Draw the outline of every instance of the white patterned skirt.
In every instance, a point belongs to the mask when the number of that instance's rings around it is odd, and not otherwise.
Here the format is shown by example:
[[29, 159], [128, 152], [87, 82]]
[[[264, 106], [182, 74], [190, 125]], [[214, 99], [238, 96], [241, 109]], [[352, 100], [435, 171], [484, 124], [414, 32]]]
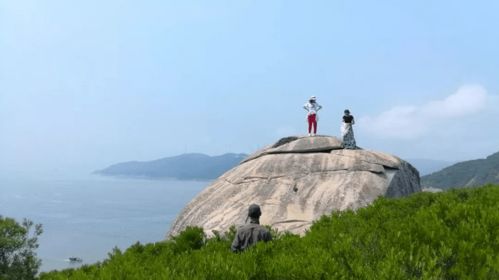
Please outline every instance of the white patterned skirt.
[[343, 140], [343, 147], [346, 149], [355, 149], [357, 148], [356, 143], [354, 136], [353, 128], [351, 123], [342, 123], [341, 130], [341, 132]]

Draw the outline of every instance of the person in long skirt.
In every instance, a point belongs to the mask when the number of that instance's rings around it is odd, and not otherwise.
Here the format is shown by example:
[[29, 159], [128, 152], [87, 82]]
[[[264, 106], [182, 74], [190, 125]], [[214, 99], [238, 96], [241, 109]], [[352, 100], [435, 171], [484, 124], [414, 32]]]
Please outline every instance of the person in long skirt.
[[351, 115], [349, 110], [347, 108], [344, 112], [343, 120], [341, 128], [341, 132], [343, 140], [343, 147], [346, 149], [355, 149], [357, 148], [353, 130], [353, 126], [355, 122], [353, 115]]
[[317, 128], [318, 116], [317, 112], [323, 107], [316, 102], [316, 98], [315, 96], [311, 96], [308, 102], [304, 104], [303, 108], [307, 111], [308, 132], [308, 136], [314, 136], [317, 132]]

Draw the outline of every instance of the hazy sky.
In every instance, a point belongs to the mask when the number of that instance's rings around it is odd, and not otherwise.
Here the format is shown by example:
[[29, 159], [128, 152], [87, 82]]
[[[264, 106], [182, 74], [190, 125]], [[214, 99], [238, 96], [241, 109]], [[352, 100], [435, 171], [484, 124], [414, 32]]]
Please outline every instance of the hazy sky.
[[320, 113], [319, 130], [321, 134], [338, 135], [343, 110], [348, 107], [357, 119], [355, 130], [358, 144], [365, 148], [389, 152], [404, 158], [428, 158], [454, 161], [483, 157], [499, 150], [499, 29], [499, 1], [433, 1], [163, 1], [134, 1], [0, 0], [0, 168], [4, 173], [23, 169], [35, 172], [74, 170], [91, 171], [119, 161], [132, 160], [147, 160], [189, 152], [201, 152], [214, 155], [229, 152], [250, 152], [274, 142], [280, 137], [306, 133], [305, 112], [301, 107], [310, 95], [315, 95], [324, 108]]

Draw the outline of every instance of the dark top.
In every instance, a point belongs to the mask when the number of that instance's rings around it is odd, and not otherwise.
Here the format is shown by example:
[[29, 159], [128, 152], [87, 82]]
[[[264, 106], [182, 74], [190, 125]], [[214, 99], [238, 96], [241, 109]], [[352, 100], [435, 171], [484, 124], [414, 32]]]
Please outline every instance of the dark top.
[[344, 115], [343, 118], [343, 122], [348, 123], [352, 123], [352, 122], [354, 118], [352, 115]]
[[251, 221], [251, 222], [239, 228], [233, 241], [231, 248], [233, 252], [239, 252], [244, 250], [260, 241], [264, 241], [266, 242], [272, 240], [270, 232], [264, 227], [258, 224], [257, 222]]

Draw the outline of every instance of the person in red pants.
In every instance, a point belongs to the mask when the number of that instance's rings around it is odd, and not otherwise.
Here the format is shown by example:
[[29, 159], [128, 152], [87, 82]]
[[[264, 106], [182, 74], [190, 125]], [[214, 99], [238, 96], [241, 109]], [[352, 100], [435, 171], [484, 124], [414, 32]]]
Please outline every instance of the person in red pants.
[[[316, 135], [317, 131], [317, 127], [318, 117], [317, 112], [323, 107], [316, 102], [316, 98], [315, 96], [311, 96], [309, 100], [303, 107], [307, 112], [308, 130], [308, 136], [312, 136]], [[312, 133], [312, 129], [313, 127], [313, 131]]]

